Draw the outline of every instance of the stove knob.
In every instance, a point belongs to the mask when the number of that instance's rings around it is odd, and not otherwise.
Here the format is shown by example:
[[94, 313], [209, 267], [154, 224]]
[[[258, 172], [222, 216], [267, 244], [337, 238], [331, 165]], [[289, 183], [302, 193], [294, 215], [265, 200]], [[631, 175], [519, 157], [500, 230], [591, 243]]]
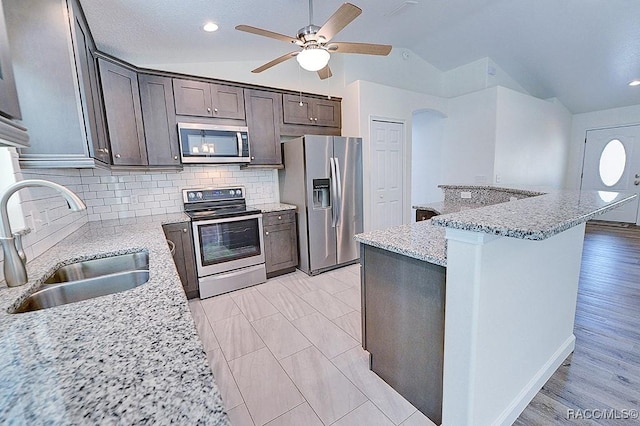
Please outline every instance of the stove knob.
[[203, 197], [203, 196], [202, 192], [198, 192], [197, 191], [196, 196], [198, 199], [202, 199]]
[[195, 193], [191, 192], [188, 193], [188, 198], [190, 199], [194, 199], [195, 197]]
[[236, 189], [236, 195], [240, 196], [242, 193], [242, 191], [238, 189], [237, 191]]

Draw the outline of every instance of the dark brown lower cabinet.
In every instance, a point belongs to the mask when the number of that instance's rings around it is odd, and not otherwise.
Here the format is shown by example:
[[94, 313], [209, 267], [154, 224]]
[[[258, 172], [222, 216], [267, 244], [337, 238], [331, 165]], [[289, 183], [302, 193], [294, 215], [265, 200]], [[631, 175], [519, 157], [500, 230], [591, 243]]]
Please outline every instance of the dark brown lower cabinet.
[[437, 215], [434, 211], [417, 209], [416, 212], [416, 222], [421, 221], [427, 220]]
[[271, 212], [263, 214], [263, 225], [267, 278], [294, 271], [298, 264], [297, 234], [297, 230], [294, 210]]
[[175, 251], [173, 255], [175, 265], [181, 280], [187, 298], [190, 299], [199, 297], [199, 290], [195, 259], [192, 230], [189, 222], [163, 224], [163, 230], [166, 238], [175, 244]]

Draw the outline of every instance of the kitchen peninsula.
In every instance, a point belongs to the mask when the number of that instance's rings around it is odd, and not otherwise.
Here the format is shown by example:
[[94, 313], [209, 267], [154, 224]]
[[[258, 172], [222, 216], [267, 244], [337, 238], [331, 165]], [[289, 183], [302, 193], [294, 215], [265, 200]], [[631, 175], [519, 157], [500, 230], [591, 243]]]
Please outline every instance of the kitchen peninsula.
[[449, 425], [511, 425], [575, 346], [573, 331], [585, 222], [598, 215], [632, 200], [637, 195], [591, 191], [534, 191], [488, 186], [441, 186], [445, 193], [445, 202], [418, 207], [444, 214], [422, 222], [357, 235], [355, 239], [361, 243], [363, 347], [371, 354], [370, 368], [437, 424]]

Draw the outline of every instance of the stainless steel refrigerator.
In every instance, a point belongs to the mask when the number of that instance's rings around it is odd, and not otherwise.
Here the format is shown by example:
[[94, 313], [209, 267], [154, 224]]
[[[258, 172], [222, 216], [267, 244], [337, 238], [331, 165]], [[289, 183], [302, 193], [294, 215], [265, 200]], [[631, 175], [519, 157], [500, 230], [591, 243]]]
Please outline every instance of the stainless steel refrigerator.
[[297, 219], [300, 263], [298, 268], [311, 276], [333, 268], [359, 261], [359, 245], [353, 238], [355, 234], [363, 232], [362, 163], [362, 140], [358, 138], [309, 135], [282, 142], [284, 169], [279, 170], [280, 202], [296, 205], [298, 214]]

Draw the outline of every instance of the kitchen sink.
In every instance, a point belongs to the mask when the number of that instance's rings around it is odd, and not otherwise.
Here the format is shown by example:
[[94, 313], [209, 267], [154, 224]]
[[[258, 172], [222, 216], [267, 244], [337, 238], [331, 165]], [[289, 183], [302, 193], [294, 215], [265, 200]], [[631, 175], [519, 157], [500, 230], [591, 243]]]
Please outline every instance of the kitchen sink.
[[149, 279], [149, 270], [148, 253], [144, 252], [114, 256], [75, 263], [59, 268], [46, 280], [43, 287], [28, 297], [23, 302], [13, 313], [24, 313], [71, 303], [129, 290], [146, 283]]
[[73, 263], [62, 267], [58, 269], [48, 278], [44, 282], [44, 284], [57, 284], [66, 282], [75, 281], [123, 272], [137, 270], [148, 270], [149, 266], [148, 252], [141, 251], [141, 252], [112, 256]]

